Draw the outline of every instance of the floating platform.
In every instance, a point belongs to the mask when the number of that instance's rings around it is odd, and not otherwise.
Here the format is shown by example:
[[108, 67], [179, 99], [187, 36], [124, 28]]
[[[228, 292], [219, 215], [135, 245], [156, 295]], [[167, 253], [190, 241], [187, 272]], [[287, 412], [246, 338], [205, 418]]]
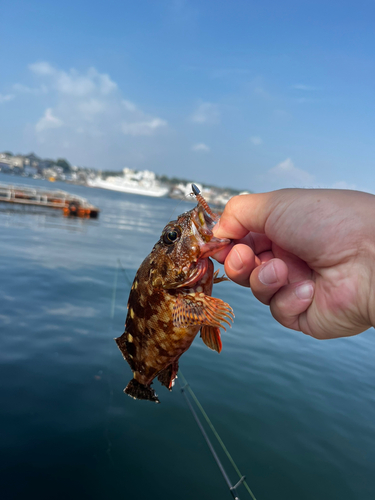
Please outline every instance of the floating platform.
[[61, 190], [49, 190], [18, 185], [14, 185], [0, 184], [0, 202], [42, 207], [62, 210], [64, 215], [83, 218], [98, 218], [100, 210], [92, 205], [85, 199], [79, 196], [73, 195]]

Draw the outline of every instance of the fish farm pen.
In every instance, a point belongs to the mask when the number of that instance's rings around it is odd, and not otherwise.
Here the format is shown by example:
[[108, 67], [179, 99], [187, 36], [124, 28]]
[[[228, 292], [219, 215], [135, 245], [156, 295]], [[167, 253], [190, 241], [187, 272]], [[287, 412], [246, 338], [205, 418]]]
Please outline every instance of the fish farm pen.
[[0, 202], [23, 205], [26, 206], [32, 206], [55, 209], [59, 209], [63, 211], [64, 216], [71, 216], [83, 218], [98, 218], [100, 210], [92, 205], [85, 199], [79, 196], [73, 195], [61, 190], [47, 190], [39, 188], [34, 188], [14, 185], [0, 184]]

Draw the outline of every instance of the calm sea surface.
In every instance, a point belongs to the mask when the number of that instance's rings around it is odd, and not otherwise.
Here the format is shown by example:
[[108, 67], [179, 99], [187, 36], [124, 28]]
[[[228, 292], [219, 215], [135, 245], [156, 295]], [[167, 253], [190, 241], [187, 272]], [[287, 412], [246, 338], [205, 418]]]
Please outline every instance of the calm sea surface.
[[[155, 382], [161, 405], [133, 400], [122, 393], [132, 374], [112, 338], [122, 334], [130, 285], [138, 266], [151, 249], [167, 221], [194, 205], [167, 199], [158, 199], [1, 175], [0, 182], [17, 183], [63, 189], [87, 198], [102, 210], [98, 220], [67, 220], [58, 212], [31, 211], [0, 204], [0, 397], [1, 497], [5, 499], [175, 499], [180, 500], [203, 499], [224, 500], [232, 498], [177, 385], [172, 394]], [[233, 328], [223, 335], [223, 350], [220, 355], [208, 349], [198, 337], [181, 360], [180, 367], [212, 421], [258, 500], [373, 500], [375, 495], [375, 338], [372, 330], [354, 338], [321, 342], [283, 328], [274, 321], [267, 308], [256, 301], [248, 290], [231, 283], [221, 283], [215, 287], [214, 294], [233, 305], [236, 317]], [[237, 477], [224, 455], [213, 441], [232, 481], [236, 483]], [[240, 486], [238, 493], [241, 499], [250, 498], [246, 490]]]

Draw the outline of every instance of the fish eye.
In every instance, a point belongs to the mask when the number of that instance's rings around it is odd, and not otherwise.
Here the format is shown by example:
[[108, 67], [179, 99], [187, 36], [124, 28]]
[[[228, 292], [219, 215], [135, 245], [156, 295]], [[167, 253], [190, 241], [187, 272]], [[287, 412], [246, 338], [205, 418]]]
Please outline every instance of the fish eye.
[[167, 235], [168, 240], [172, 241], [176, 240], [178, 236], [177, 231], [174, 230], [174, 231], [169, 232]]
[[170, 245], [174, 243], [181, 235], [181, 231], [179, 227], [176, 227], [165, 233], [163, 235], [163, 240], [165, 244]]

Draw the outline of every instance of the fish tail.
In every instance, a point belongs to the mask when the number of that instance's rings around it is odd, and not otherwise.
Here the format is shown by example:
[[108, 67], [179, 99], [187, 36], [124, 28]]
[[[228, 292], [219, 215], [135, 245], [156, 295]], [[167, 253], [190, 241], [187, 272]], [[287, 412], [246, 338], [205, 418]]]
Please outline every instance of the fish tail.
[[150, 385], [146, 385], [142, 384], [133, 378], [128, 384], [124, 391], [127, 394], [131, 397], [135, 399], [148, 400], [152, 401], [156, 403], [160, 403], [159, 399]]

